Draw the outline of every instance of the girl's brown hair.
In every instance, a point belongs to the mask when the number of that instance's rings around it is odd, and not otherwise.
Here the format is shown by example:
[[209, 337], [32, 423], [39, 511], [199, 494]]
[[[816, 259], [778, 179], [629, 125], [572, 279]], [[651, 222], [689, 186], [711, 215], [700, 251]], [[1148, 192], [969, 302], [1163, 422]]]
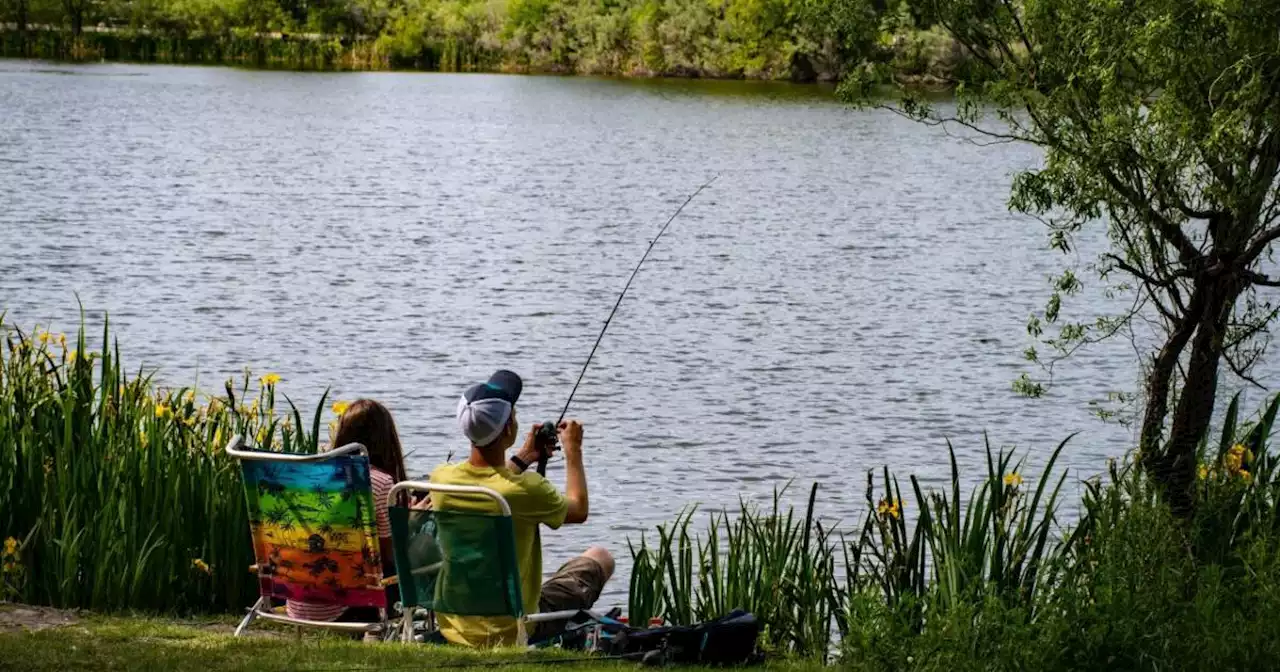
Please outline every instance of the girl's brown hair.
[[331, 445], [336, 448], [351, 443], [361, 443], [368, 451], [371, 465], [387, 473], [396, 483], [407, 480], [400, 440], [391, 414], [381, 403], [367, 399], [360, 399], [350, 404], [341, 417]]

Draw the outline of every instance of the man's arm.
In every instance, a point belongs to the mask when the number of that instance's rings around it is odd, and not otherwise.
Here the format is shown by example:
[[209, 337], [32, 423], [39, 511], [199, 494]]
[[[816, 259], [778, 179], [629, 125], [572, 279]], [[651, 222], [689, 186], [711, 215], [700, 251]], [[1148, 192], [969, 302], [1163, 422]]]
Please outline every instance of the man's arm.
[[[536, 463], [539, 456], [539, 452], [537, 448], [536, 439], [537, 425], [529, 432], [522, 448], [513, 455], [513, 459], [507, 460], [507, 467], [513, 474], [520, 474], [527, 468], [532, 468]], [[514, 458], [518, 458], [525, 466], [522, 467]]]
[[578, 524], [586, 521], [589, 513], [589, 499], [581, 446], [583, 430], [581, 424], [575, 420], [569, 420], [561, 423], [558, 429], [559, 437], [565, 456], [566, 474], [565, 495], [567, 510], [564, 522], [568, 524]]

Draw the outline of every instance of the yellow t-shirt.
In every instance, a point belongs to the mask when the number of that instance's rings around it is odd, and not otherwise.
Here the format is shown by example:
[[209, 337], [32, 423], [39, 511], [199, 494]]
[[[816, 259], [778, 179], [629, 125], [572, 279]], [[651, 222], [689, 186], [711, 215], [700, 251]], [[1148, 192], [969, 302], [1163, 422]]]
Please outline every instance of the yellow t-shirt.
[[[495, 490], [506, 499], [512, 511], [516, 557], [520, 575], [524, 612], [529, 615], [538, 611], [542, 574], [542, 554], [536, 530], [539, 523], [555, 529], [563, 524], [567, 510], [566, 500], [544, 477], [531, 470], [516, 475], [506, 468], [478, 467], [466, 462], [438, 466], [429, 477], [432, 483], [481, 486]], [[477, 647], [487, 647], [519, 644], [519, 627], [515, 618], [465, 616], [437, 613], [441, 634], [451, 643]], [[500, 507], [489, 498], [432, 492], [432, 505], [436, 510], [500, 513]]]

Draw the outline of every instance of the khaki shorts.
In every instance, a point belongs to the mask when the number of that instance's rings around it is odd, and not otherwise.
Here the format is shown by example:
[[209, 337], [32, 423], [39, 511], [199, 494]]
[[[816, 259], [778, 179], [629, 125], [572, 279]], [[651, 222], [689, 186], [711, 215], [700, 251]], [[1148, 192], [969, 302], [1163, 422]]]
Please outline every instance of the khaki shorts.
[[[598, 599], [608, 578], [600, 564], [594, 560], [584, 556], [577, 556], [560, 567], [555, 574], [542, 585], [539, 603], [539, 611], [544, 613], [549, 612], [585, 609], [590, 609]], [[531, 638], [544, 637], [563, 630], [564, 622], [538, 623], [531, 634]]]

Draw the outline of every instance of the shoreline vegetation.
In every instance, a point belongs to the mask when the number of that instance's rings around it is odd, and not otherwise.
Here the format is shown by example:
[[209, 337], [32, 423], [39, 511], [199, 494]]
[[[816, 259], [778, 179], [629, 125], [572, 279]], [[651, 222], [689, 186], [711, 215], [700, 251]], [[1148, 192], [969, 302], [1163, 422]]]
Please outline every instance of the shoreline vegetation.
[[405, 70], [764, 80], [835, 83], [854, 71], [875, 72], [887, 82], [943, 90], [971, 60], [958, 43], [938, 27], [924, 0], [594, 0], [323, 0], [308, 3], [284, 0], [5, 0], [0, 1], [0, 56], [86, 62], [97, 61], [221, 65], [300, 70]]
[[[1056, 463], [1071, 441], [1059, 444], [1036, 474], [1009, 450], [986, 447], [986, 473], [965, 479], [951, 451], [951, 481], [940, 489], [925, 489], [914, 477], [901, 484], [887, 466], [867, 473], [862, 524], [838, 525], [817, 515], [815, 503], [835, 486], [811, 485], [807, 508], [794, 509], [779, 492], [770, 506], [708, 512], [700, 529], [690, 508], [652, 533], [627, 540], [633, 565], [627, 608], [632, 622], [692, 623], [741, 607], [759, 616], [764, 626], [759, 645], [778, 660], [859, 669], [1264, 669], [1280, 655], [1280, 553], [1280, 471], [1269, 447], [1280, 396], [1255, 416], [1246, 416], [1233, 401], [1220, 434], [1201, 441], [1196, 518], [1176, 520], [1131, 457], [1110, 463], [1104, 476], [1073, 483]], [[257, 594], [247, 571], [252, 554], [238, 464], [222, 452], [232, 433], [243, 433], [274, 450], [312, 452], [342, 403], [322, 400], [306, 415], [280, 390], [281, 376], [271, 373], [228, 381], [220, 393], [161, 388], [144, 371], [131, 376], [105, 323], [98, 342], [37, 330], [0, 323], [0, 601], [113, 614], [220, 615], [239, 613]], [[29, 640], [50, 660], [73, 654], [56, 648], [57, 636]], [[1068, 521], [1057, 514], [1063, 498], [1079, 493], [1079, 516]], [[132, 655], [107, 644], [88, 636], [106, 655]], [[223, 637], [207, 647], [238, 646]]]

